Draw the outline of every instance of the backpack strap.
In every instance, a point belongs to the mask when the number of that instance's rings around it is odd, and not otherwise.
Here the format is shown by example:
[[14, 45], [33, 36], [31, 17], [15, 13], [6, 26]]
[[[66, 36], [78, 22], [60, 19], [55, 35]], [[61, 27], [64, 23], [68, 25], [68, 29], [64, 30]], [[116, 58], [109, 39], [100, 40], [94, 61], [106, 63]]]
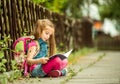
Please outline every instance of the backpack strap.
[[25, 55], [27, 55], [28, 48], [28, 44], [34, 40], [32, 39], [28, 40], [27, 39], [26, 44]]

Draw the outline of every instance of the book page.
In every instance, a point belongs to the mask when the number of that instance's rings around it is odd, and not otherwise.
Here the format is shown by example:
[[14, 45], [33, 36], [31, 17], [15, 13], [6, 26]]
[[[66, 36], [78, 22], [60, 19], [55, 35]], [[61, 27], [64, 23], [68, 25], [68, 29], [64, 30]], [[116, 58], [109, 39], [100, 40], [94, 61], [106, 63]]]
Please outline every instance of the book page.
[[71, 50], [70, 50], [67, 52], [63, 54], [56, 54], [52, 56], [49, 57], [49, 59], [51, 59], [57, 56], [61, 58], [62, 59], [68, 58], [71, 53], [73, 50], [72, 48]]

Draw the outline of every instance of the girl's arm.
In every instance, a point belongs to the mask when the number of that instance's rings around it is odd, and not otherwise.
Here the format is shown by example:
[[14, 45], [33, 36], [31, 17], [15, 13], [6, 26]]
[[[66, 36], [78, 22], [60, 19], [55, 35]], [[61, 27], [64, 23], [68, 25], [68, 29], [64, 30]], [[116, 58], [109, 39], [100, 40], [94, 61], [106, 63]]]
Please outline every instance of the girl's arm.
[[28, 49], [27, 58], [27, 62], [29, 65], [36, 64], [41, 64], [39, 63], [44, 64], [48, 62], [46, 61], [50, 60], [46, 57], [35, 59], [33, 59], [34, 56], [36, 52], [36, 46], [33, 46]]

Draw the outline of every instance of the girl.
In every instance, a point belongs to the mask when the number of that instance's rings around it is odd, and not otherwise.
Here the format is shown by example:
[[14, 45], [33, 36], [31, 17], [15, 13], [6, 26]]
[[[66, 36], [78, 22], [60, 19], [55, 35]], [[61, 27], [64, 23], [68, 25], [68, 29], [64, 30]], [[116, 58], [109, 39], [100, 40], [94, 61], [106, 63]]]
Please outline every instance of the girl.
[[65, 68], [68, 62], [67, 59], [62, 60], [58, 57], [57, 57], [50, 59], [49, 58], [48, 56], [47, 58], [48, 52], [49, 50], [49, 56], [54, 55], [55, 51], [55, 46], [56, 48], [54, 34], [55, 31], [53, 23], [51, 21], [47, 19], [41, 19], [43, 20], [38, 20], [35, 27], [33, 35], [34, 35], [36, 41], [33, 41], [28, 44], [28, 47], [27, 60], [26, 60], [28, 65], [32, 66], [31, 70], [30, 70], [32, 78], [33, 77], [42, 77], [46, 76], [55, 77], [64, 76], [66, 74], [66, 70]]

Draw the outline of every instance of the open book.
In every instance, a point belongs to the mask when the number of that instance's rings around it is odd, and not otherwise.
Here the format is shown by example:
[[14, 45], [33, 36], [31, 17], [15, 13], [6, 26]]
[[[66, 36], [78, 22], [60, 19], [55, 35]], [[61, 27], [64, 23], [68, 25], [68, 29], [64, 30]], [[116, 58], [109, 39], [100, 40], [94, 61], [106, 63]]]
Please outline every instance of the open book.
[[61, 60], [62, 60], [69, 57], [69, 56], [73, 50], [73, 49], [69, 50], [68, 52], [61, 54], [56, 54], [52, 56], [49, 57], [49, 59], [51, 59], [57, 56], [61, 58]]

